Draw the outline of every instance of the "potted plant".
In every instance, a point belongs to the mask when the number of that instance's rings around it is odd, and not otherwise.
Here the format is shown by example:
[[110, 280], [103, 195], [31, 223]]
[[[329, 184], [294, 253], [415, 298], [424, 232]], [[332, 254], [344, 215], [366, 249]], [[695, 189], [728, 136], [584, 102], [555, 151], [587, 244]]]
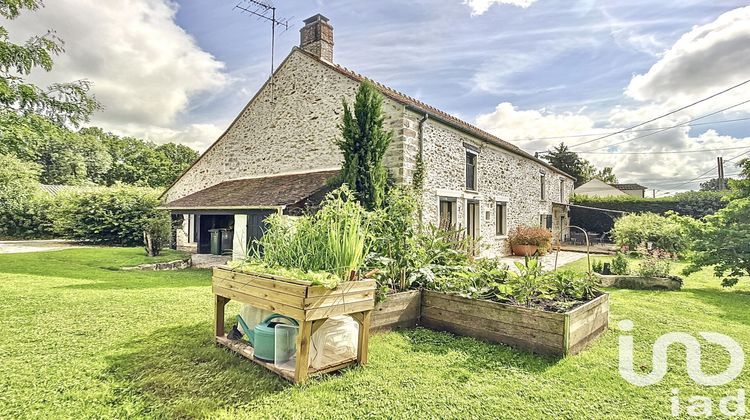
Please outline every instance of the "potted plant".
[[541, 227], [518, 226], [509, 234], [509, 240], [513, 254], [520, 256], [530, 256], [539, 253], [545, 252], [549, 249], [552, 237], [551, 232]]

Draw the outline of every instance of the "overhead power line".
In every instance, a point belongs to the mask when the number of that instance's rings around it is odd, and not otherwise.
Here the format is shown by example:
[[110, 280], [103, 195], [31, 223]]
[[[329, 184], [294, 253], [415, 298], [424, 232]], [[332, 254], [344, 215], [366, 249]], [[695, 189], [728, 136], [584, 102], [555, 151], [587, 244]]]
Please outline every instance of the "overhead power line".
[[659, 151], [637, 152], [603, 152], [589, 151], [575, 152], [578, 154], [586, 154], [609, 155], [643, 155], [666, 154], [677, 154], [696, 153], [700, 153], [721, 151], [734, 150], [745, 149], [749, 146], [740, 146], [738, 147], [721, 148], [711, 149], [680, 150]]
[[750, 78], [744, 81], [723, 90], [679, 108], [643, 122], [612, 133], [601, 136], [594, 139], [585, 141], [572, 146], [570, 147], [578, 147], [582, 145], [605, 139], [615, 135], [623, 133], [650, 123], [670, 115], [674, 114], [718, 96], [749, 83], [750, 83]]
[[[511, 140], [514, 141], [528, 141], [541, 140], [560, 139], [575, 138], [597, 136], [609, 133], [590, 133], [586, 134], [575, 134], [562, 136], [540, 137], [533, 137]], [[750, 117], [742, 117], [744, 118], [727, 119], [691, 124], [691, 126], [696, 126], [720, 124], [730, 123], [734, 122], [750, 120]], [[646, 128], [630, 130], [629, 132], [648, 132], [662, 129], [658, 127]]]
[[[700, 174], [694, 178], [688, 180], [675, 185], [672, 185], [671, 189], [675, 189], [682, 186], [699, 180], [703, 177], [709, 173], [717, 170], [718, 166], [713, 164], [712, 168]], [[745, 155], [750, 153], [750, 150], [742, 153], [732, 158], [726, 160], [723, 162], [728, 162], [733, 161]], [[672, 184], [667, 184], [670, 185]]]
[[657, 131], [647, 134], [639, 136], [619, 142], [608, 145], [602, 146], [591, 150], [594, 151], [600, 150], [630, 142], [636, 140], [652, 136], [671, 129], [687, 126], [694, 122], [723, 112], [728, 110], [745, 104], [750, 102], [750, 100], [746, 100], [741, 102], [721, 109], [692, 119], [688, 121], [681, 123], [668, 127], [657, 129]]

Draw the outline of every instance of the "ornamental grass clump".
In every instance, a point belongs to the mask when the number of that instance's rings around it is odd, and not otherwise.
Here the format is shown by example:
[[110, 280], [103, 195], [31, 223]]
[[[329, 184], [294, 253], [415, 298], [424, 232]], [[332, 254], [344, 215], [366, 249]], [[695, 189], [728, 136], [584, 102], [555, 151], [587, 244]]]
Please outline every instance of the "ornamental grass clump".
[[250, 271], [254, 269], [264, 271], [283, 269], [288, 270], [297, 277], [332, 288], [342, 281], [355, 280], [367, 254], [367, 228], [364, 209], [354, 199], [349, 189], [344, 186], [328, 194], [317, 213], [294, 218], [288, 216], [272, 215], [266, 219], [267, 228], [263, 237], [252, 245], [246, 263], [237, 265], [238, 269]]

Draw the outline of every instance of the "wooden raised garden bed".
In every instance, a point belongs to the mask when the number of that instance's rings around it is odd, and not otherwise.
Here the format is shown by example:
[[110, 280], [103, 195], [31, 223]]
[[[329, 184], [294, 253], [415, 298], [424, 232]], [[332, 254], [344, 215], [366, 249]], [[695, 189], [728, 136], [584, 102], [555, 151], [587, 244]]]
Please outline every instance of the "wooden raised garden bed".
[[421, 311], [421, 290], [411, 290], [409, 291], [395, 293], [388, 295], [385, 300], [376, 304], [373, 312], [371, 326], [371, 332], [378, 332], [387, 331], [400, 328], [413, 328], [418, 325]]
[[647, 277], [623, 275], [604, 275], [598, 274], [602, 286], [607, 287], [628, 289], [641, 290], [680, 290], [682, 286], [682, 281], [676, 277]]
[[505, 344], [542, 354], [558, 355], [562, 356], [577, 354], [607, 329], [608, 325], [609, 302], [607, 294], [603, 294], [595, 299], [564, 313], [557, 313], [483, 300], [470, 299], [443, 293], [424, 290], [422, 298], [420, 323], [428, 328]]
[[[265, 367], [286, 379], [296, 383], [304, 382], [309, 375], [335, 371], [354, 364], [362, 365], [367, 362], [368, 339], [374, 302], [375, 280], [369, 280], [346, 282], [333, 290], [318, 286], [313, 286], [310, 282], [262, 274], [250, 274], [235, 272], [228, 267], [217, 267], [213, 269], [212, 288], [215, 298], [215, 339], [217, 343]], [[229, 340], [225, 334], [225, 306], [231, 299], [249, 305], [293, 318], [299, 323], [296, 347], [296, 366], [293, 372], [277, 368], [274, 364], [254, 358], [253, 348], [243, 342]], [[339, 315], [349, 315], [359, 323], [359, 331], [357, 357], [353, 359], [319, 369], [309, 368], [309, 355], [310, 337], [328, 318]]]

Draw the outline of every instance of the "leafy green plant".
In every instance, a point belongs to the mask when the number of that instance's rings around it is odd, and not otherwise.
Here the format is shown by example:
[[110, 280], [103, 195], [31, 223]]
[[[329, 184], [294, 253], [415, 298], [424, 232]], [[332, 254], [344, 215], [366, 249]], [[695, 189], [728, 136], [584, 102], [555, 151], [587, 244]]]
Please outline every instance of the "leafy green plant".
[[611, 269], [612, 274], [617, 275], [628, 275], [630, 272], [628, 261], [626, 256], [622, 252], [617, 252], [615, 256], [612, 260], [610, 269]]
[[[750, 198], [739, 198], [731, 201], [728, 206], [715, 214], [706, 218], [692, 227], [690, 233], [691, 243], [687, 258], [690, 264], [683, 272], [685, 275], [697, 272], [704, 267], [713, 266], [715, 275], [722, 279], [722, 285], [726, 287], [734, 286], [742, 277], [750, 275]], [[746, 179], [743, 184], [738, 182], [732, 185], [750, 185]]]
[[593, 260], [591, 264], [592, 268], [593, 271], [597, 273], [602, 274], [604, 273], [604, 262], [600, 260], [596, 259], [594, 260]]
[[[334, 274], [339, 281], [353, 280], [363, 264], [368, 251], [366, 241], [368, 235], [364, 209], [355, 201], [350, 189], [344, 186], [327, 195], [319, 210], [313, 215], [306, 215], [294, 219], [287, 216], [273, 215], [266, 219], [267, 227], [263, 237], [250, 247], [247, 263], [261, 262], [266, 267], [300, 270], [305, 273], [312, 272], [324, 272]], [[326, 277], [324, 285], [334, 286]]]
[[530, 308], [532, 302], [535, 298], [542, 299], [547, 299], [553, 297], [550, 292], [547, 286], [547, 278], [542, 270], [542, 266], [537, 258], [526, 257], [524, 263], [516, 262], [514, 264], [519, 272], [509, 271], [507, 284], [509, 293], [515, 301]]
[[670, 272], [671, 264], [670, 259], [660, 252], [654, 252], [650, 253], [645, 253], [645, 255], [638, 265], [636, 271], [639, 276], [646, 277], [668, 277]]
[[172, 225], [170, 216], [166, 213], [159, 213], [150, 218], [145, 221], [143, 236], [144, 240], [144, 247], [148, 256], [152, 257], [159, 256], [161, 253], [162, 249], [169, 245], [171, 239]]
[[596, 283], [594, 278], [584, 273], [580, 273], [570, 270], [559, 270], [549, 274], [550, 287], [557, 300], [587, 300], [596, 296]]
[[368, 241], [370, 253], [366, 266], [371, 269], [378, 269], [378, 279], [380, 283], [387, 286], [387, 290], [395, 290], [402, 291], [410, 288], [414, 279], [414, 272], [424, 265], [424, 253], [418, 239], [419, 233], [416, 224], [419, 205], [412, 190], [407, 187], [394, 187], [387, 193], [385, 207], [368, 213], [367, 218], [369, 229]]

